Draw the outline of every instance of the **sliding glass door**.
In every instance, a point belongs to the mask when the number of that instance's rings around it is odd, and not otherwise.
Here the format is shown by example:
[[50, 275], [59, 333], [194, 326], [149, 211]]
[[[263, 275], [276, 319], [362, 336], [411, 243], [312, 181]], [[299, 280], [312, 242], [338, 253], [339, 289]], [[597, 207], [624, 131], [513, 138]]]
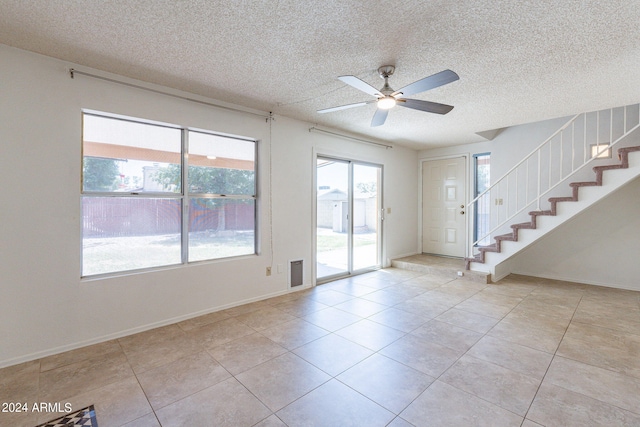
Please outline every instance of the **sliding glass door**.
[[353, 174], [353, 242], [352, 248], [353, 256], [352, 269], [355, 271], [380, 266], [381, 235], [380, 231], [381, 219], [381, 205], [378, 194], [381, 190], [381, 167], [354, 163], [352, 168]]
[[381, 252], [382, 166], [326, 157], [318, 157], [316, 174], [317, 190], [316, 215], [316, 277], [319, 282], [377, 268], [381, 265]]

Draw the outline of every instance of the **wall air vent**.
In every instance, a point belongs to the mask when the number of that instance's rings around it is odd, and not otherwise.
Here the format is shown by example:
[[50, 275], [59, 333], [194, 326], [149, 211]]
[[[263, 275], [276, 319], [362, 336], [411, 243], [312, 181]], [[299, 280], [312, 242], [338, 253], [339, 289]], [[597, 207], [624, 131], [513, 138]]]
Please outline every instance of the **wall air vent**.
[[290, 260], [289, 279], [290, 287], [292, 288], [303, 284], [303, 260], [295, 260], [291, 261]]

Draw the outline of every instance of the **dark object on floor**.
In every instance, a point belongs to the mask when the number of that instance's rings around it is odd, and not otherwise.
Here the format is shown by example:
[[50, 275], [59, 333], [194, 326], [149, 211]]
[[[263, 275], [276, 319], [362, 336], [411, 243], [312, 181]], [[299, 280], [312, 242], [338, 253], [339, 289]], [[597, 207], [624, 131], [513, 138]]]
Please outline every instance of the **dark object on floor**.
[[91, 405], [75, 412], [74, 412], [36, 426], [37, 427], [98, 427], [98, 424], [96, 420], [95, 410], [93, 405]]

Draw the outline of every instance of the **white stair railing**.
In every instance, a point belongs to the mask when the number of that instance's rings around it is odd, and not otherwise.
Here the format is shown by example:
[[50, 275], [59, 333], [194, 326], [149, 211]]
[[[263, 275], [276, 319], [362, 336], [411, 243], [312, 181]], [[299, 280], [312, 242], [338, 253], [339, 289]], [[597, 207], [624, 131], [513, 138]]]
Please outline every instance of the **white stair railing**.
[[476, 225], [478, 232], [474, 242], [471, 237], [467, 249], [467, 257], [474, 257], [476, 248], [494, 243], [493, 238], [497, 235], [511, 232], [510, 225], [516, 220], [534, 210], [541, 210], [541, 201], [559, 185], [566, 182], [595, 160], [611, 156], [614, 147], [640, 126], [640, 104], [580, 114], [571, 118], [559, 129], [467, 205], [467, 211], [474, 222], [481, 218], [483, 223]]

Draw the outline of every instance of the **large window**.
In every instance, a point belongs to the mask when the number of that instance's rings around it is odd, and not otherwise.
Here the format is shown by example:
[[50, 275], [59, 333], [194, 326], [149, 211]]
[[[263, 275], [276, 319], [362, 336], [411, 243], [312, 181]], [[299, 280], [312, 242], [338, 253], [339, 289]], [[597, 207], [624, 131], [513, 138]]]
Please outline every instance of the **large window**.
[[82, 275], [87, 276], [252, 254], [256, 254], [256, 141], [179, 127], [114, 117], [87, 112], [83, 114], [82, 223]]

